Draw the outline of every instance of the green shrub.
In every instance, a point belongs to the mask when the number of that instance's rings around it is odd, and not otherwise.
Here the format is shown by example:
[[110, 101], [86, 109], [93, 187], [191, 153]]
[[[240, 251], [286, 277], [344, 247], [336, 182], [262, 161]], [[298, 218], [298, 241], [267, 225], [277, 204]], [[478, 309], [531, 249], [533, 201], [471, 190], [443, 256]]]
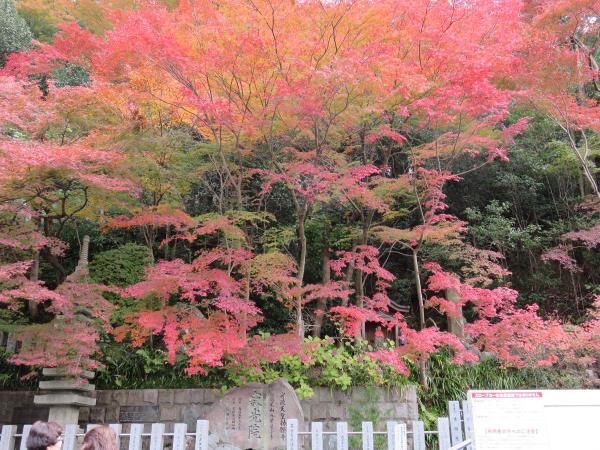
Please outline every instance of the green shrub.
[[33, 390], [37, 388], [38, 378], [34, 373], [30, 373], [30, 369], [22, 366], [16, 366], [8, 361], [12, 354], [5, 349], [0, 347], [0, 390]]
[[62, 66], [55, 69], [52, 74], [56, 87], [77, 86], [85, 86], [90, 84], [90, 79], [89, 74], [84, 67], [68, 62], [62, 65]]
[[0, 0], [0, 66], [4, 65], [7, 56], [11, 53], [31, 48], [32, 34], [25, 20], [18, 13], [13, 0]]
[[125, 287], [137, 283], [143, 278], [145, 266], [149, 265], [150, 261], [147, 247], [135, 244], [129, 243], [116, 248], [100, 253], [94, 257], [89, 266], [90, 275], [94, 281], [100, 283], [112, 286]]

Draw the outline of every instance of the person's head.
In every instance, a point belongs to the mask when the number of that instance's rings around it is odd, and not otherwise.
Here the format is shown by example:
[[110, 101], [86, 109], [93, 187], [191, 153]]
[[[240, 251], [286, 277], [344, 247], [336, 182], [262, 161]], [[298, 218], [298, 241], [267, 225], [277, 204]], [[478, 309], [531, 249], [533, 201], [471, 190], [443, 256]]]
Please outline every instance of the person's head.
[[26, 446], [28, 450], [61, 450], [62, 445], [63, 436], [62, 438], [63, 429], [58, 423], [37, 421], [32, 426], [26, 442]]
[[80, 450], [117, 450], [116, 439], [116, 435], [114, 431], [107, 426], [99, 426], [87, 432], [84, 437], [82, 446]]

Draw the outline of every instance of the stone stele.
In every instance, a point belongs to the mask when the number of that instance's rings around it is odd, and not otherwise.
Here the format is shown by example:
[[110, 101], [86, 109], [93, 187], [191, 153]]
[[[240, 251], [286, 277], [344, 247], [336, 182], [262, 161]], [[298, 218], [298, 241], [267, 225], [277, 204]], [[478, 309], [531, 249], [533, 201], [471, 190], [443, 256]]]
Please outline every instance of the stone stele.
[[293, 388], [283, 379], [279, 379], [272, 384], [252, 383], [231, 390], [218, 402], [213, 405], [207, 417], [210, 425], [209, 448], [213, 450], [253, 449], [258, 450], [277, 450], [286, 448], [286, 425], [287, 419], [298, 419], [299, 423], [303, 423], [303, 412], [298, 398]]

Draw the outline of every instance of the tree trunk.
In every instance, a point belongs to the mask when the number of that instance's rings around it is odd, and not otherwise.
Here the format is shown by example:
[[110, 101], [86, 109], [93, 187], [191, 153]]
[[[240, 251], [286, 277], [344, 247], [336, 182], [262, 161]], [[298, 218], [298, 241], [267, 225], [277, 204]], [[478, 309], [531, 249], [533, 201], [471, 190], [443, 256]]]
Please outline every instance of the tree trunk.
[[584, 149], [580, 149], [575, 139], [574, 134], [570, 128], [559, 122], [557, 122], [566, 134], [569, 140], [569, 143], [579, 162], [584, 176], [588, 181], [595, 196], [600, 199], [600, 189], [596, 180], [595, 175], [590, 166], [588, 159], [587, 159], [590, 153], [587, 137], [585, 131], [581, 130], [581, 137], [582, 135]]
[[[307, 214], [306, 207], [304, 209], [299, 215], [299, 219], [297, 229], [297, 235], [300, 248], [297, 278], [300, 285], [302, 287], [306, 263], [307, 247], [307, 241], [305, 231], [305, 222]], [[304, 323], [302, 315], [303, 310], [302, 299], [298, 296], [296, 304], [296, 318], [297, 332], [301, 339], [304, 337]]]
[[[425, 327], [424, 302], [422, 292], [422, 288], [420, 278], [420, 270], [418, 260], [418, 251], [413, 248], [412, 255], [413, 267], [418, 301], [419, 313], [419, 327], [422, 331]], [[421, 386], [426, 390], [428, 389], [427, 368], [427, 362], [425, 357], [421, 356], [419, 360], [419, 377]]]
[[[248, 267], [246, 275], [245, 286], [245, 299], [248, 304], [250, 302], [251, 284], [251, 274], [252, 272], [251, 267]], [[247, 338], [248, 325], [247, 314], [246, 312], [242, 312], [241, 327], [242, 340], [243, 338], [244, 342]]]
[[64, 268], [57, 257], [51, 253], [47, 247], [44, 247], [40, 252], [40, 256], [44, 258], [54, 269], [56, 271], [57, 279], [57, 284], [62, 284], [66, 278], [66, 273]]
[[415, 249], [413, 249], [412, 254], [412, 258], [414, 274], [414, 278], [415, 282], [418, 301], [419, 317], [419, 325], [420, 329], [424, 329], [425, 327], [424, 302], [422, 293], [422, 289], [420, 277], [420, 270], [418, 260], [418, 251]]
[[[346, 280], [349, 285], [352, 280], [352, 278], [354, 274], [354, 264], [353, 259], [349, 264], [347, 268], [346, 276]], [[342, 301], [341, 305], [345, 307], [349, 306], [348, 305], [348, 298], [343, 298]], [[356, 245], [355, 244], [350, 252], [355, 253], [356, 249]]]
[[[39, 278], [39, 269], [40, 255], [39, 251], [35, 250], [33, 254], [33, 262], [31, 268], [30, 280], [36, 282]], [[28, 303], [28, 310], [30, 318], [35, 319], [37, 318], [39, 313], [38, 306], [37, 302], [29, 300]]]
[[[363, 280], [363, 273], [359, 270], [355, 270], [355, 280], [356, 302], [356, 306], [361, 309], [364, 305], [364, 301], [363, 299], [364, 295]], [[365, 333], [366, 325], [364, 320], [362, 320], [361, 325], [357, 332], [355, 336], [355, 341], [357, 342], [365, 337]]]
[[[362, 271], [356, 270], [355, 277], [356, 301], [356, 306], [360, 308], [364, 307], [364, 285], [363, 287], [364, 279], [364, 275]], [[360, 244], [364, 246], [368, 244], [368, 233], [372, 219], [374, 215], [374, 211], [368, 211], [363, 216], [362, 234], [361, 237]], [[358, 341], [366, 337], [366, 325], [365, 321], [362, 321], [361, 326], [355, 338]]]
[[[448, 324], [448, 331], [458, 337], [462, 342], [464, 339], [464, 327], [465, 321], [464, 317], [462, 313], [462, 306], [460, 309], [460, 316], [456, 317], [447, 316]], [[456, 289], [452, 288], [448, 288], [446, 291], [446, 298], [450, 301], [455, 304], [459, 304], [461, 299], [459, 293]]]
[[[322, 250], [321, 254], [322, 264], [322, 284], [325, 285], [329, 283], [331, 278], [330, 257], [329, 240], [330, 224], [326, 221], [324, 228], [322, 239]], [[319, 298], [317, 302], [315, 320], [312, 335], [317, 338], [320, 338], [323, 321], [324, 313], [327, 307], [327, 300], [324, 298]]]
[[427, 361], [423, 355], [419, 360], [419, 379], [420, 383], [424, 390], [428, 390], [428, 381], [427, 374], [428, 372]]
[[148, 250], [148, 254], [151, 264], [154, 264], [155, 261], [153, 251], [153, 244], [155, 240], [155, 235], [153, 227], [150, 225], [142, 225], [142, 229], [144, 237]]
[[165, 243], [163, 251], [164, 259], [167, 260], [169, 259], [170, 251], [170, 243], [167, 241], [170, 239], [171, 235], [171, 226], [172, 225], [168, 224], [166, 226], [165, 239], [167, 242]]

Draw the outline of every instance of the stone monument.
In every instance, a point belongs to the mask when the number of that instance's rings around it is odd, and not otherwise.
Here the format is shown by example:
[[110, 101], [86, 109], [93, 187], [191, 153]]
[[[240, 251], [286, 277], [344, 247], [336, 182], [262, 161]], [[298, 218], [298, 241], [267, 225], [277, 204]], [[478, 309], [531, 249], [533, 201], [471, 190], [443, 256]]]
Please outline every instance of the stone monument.
[[[64, 426], [68, 424], [77, 424], [79, 420], [79, 410], [81, 406], [95, 406], [97, 400], [89, 395], [96, 387], [87, 380], [94, 378], [93, 372], [87, 371], [82, 372], [79, 379], [66, 373], [59, 368], [44, 368], [42, 374], [49, 379], [40, 381], [39, 385], [40, 391], [46, 391], [34, 397], [34, 405], [49, 406], [49, 413], [48, 420], [57, 422]], [[86, 235], [83, 239], [79, 260], [74, 273], [83, 272], [87, 270], [90, 237]]]
[[286, 432], [287, 420], [293, 418], [303, 422], [303, 412], [298, 398], [293, 388], [282, 378], [271, 384], [251, 383], [231, 390], [218, 402], [211, 409], [206, 418], [210, 422], [209, 450], [244, 450], [248, 449], [261, 450], [278, 450], [286, 448]]

